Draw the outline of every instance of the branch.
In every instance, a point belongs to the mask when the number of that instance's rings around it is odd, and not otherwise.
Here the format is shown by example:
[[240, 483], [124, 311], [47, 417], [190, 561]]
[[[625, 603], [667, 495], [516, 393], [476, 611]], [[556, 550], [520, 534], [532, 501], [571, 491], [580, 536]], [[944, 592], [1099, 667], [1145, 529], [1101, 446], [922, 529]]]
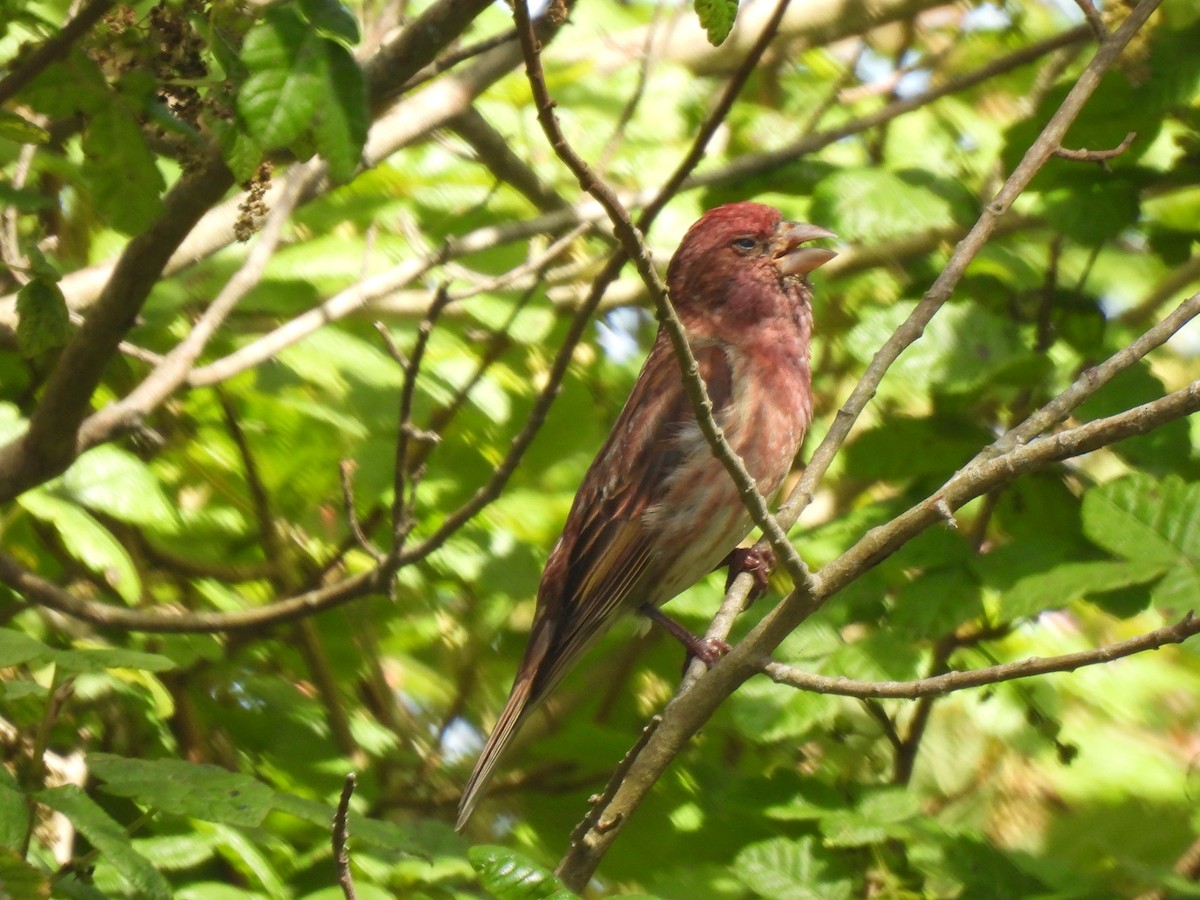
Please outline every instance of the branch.
[[393, 41], [381, 48], [363, 67], [369, 86], [371, 108], [376, 113], [396, 100], [407, 87], [408, 81], [426, 66], [433, 63], [437, 53], [458, 38], [489, 5], [489, 0], [439, 0], [410, 22]]
[[233, 184], [233, 176], [215, 152], [191, 174], [184, 175], [164, 197], [162, 213], [153, 225], [128, 243], [112, 275], [88, 317], [63, 350], [49, 377], [26, 434], [0, 449], [0, 503], [10, 500], [26, 489], [64, 471], [78, 453], [78, 433], [105, 368], [160, 275], [171, 254], [204, 213]]
[[[440, 248], [424, 257], [408, 260], [378, 274], [367, 278], [222, 358], [192, 371], [187, 378], [188, 387], [209, 386], [229, 379], [271, 358], [332, 322], [340, 320], [362, 309], [373, 299], [389, 294], [413, 282], [452, 256], [472, 252], [493, 238], [497, 228], [482, 228], [460, 239], [452, 239]], [[505, 287], [565, 252], [583, 229], [577, 228], [551, 245], [534, 259], [467, 291], [449, 296], [450, 301]]]
[[334, 584], [302, 593], [257, 609], [245, 609], [232, 612], [196, 612], [167, 607], [135, 609], [83, 599], [28, 570], [7, 554], [0, 553], [0, 581], [29, 602], [100, 627], [151, 633], [205, 633], [255, 631], [329, 610], [362, 596], [383, 591], [387, 580], [379, 568], [348, 577]]
[[1083, 161], [1098, 162], [1103, 166], [1106, 162], [1121, 155], [1127, 151], [1137, 136], [1136, 132], [1128, 132], [1124, 139], [1114, 148], [1107, 150], [1069, 149], [1060, 147], [1054, 151], [1054, 155], [1060, 158], [1076, 161]]
[[[363, 165], [368, 169], [417, 139], [429, 133], [469, 107], [475, 98], [518, 64], [521, 52], [511, 43], [486, 54], [461, 73], [442, 79], [374, 121], [363, 154]], [[470, 23], [462, 0], [441, 0], [408, 25], [393, 43], [379, 50], [374, 59], [397, 60], [396, 44], [415, 47], [413, 62], [423, 66], [442, 45], [428, 39], [457, 28], [456, 35]], [[210, 209], [173, 254], [162, 273], [173, 275], [235, 242], [234, 226], [239, 216], [238, 197]], [[86, 310], [96, 303], [118, 263], [105, 263], [67, 274], [59, 284], [72, 310]], [[396, 99], [412, 66], [368, 61], [364, 67], [372, 109], [378, 111], [386, 104], [383, 98]], [[15, 328], [15, 294], [0, 299], [0, 336]], [[326, 167], [320, 164], [320, 177], [303, 199], [307, 201], [331, 188]], [[433, 31], [423, 30], [433, 22]]]
[[556, 870], [569, 886], [583, 886], [627, 820], [681, 748], [736, 688], [759, 671], [770, 654], [800, 623], [835, 594], [924, 530], [944, 520], [937, 508], [944, 504], [956, 509], [975, 498], [1055, 462], [1087, 453], [1123, 439], [1143, 434], [1200, 409], [1200, 380], [1181, 390], [1143, 406], [1048, 437], [956, 474], [936, 493], [887, 524], [873, 530], [813, 577], [811, 593], [801, 584], [687, 692], [677, 693], [662, 714], [661, 724], [631, 768], [627, 779], [604, 808], [589, 814], [597, 824], [572, 844]]
[[393, 494], [391, 513], [392, 534], [391, 553], [393, 557], [398, 554], [412, 524], [409, 507], [405, 497], [408, 471], [409, 441], [413, 434], [411, 416], [418, 374], [433, 330], [438, 318], [450, 299], [444, 282], [438, 289], [419, 327], [416, 340], [404, 371], [403, 382], [398, 404], [397, 437], [394, 455]]
[[907, 682], [874, 682], [816, 675], [779, 662], [767, 662], [761, 670], [777, 683], [817, 693], [863, 698], [913, 699], [944, 695], [955, 691], [1050, 673], [1072, 671], [1082, 667], [1108, 662], [1171, 644], [1181, 643], [1200, 632], [1200, 619], [1189, 612], [1178, 622], [1118, 643], [1089, 650], [1047, 658], [1032, 658], [971, 671], [958, 671]]
[[[582, 889], [632, 813], [683, 746], [731, 692], [757, 671], [757, 664], [829, 597], [905, 542], [942, 518], [937, 509], [943, 500], [953, 510], [969, 499], [1048, 463], [1152, 427], [1200, 408], [1199, 383], [1150, 405], [1040, 441], [979, 465], [972, 479], [958, 475], [917, 512], [910, 511], [867, 535], [838, 559], [802, 583], [688, 691], [677, 694], [665, 710], [662, 722], [613, 798], [595, 816], [596, 825], [571, 845], [557, 869], [569, 888]], [[926, 323], [950, 295], [970, 262], [994, 229], [996, 223], [1046, 161], [1118, 55], [1161, 1], [1142, 0], [1106, 45], [1102, 45], [1045, 128], [963, 241], [958, 245], [946, 267], [909, 318], [880, 351], [834, 423], [778, 519], [786, 525], [792, 524], [814, 487], [890, 365], [902, 350], [919, 337]]]
[[[863, 411], [874, 395], [885, 373], [904, 350], [920, 337], [933, 316], [949, 298], [968, 266], [995, 230], [999, 221], [1038, 172], [1061, 145], [1061, 140], [1107, 71], [1117, 59], [1121, 50], [1162, 0], [1143, 0], [1108, 43], [1100, 47], [1063, 102], [971, 229], [957, 245], [948, 263], [914, 310], [873, 358], [865, 373], [837, 415], [825, 437], [814, 453], [800, 480], [776, 515], [783, 527], [790, 528], [811, 500], [818, 484]], [[1086, 34], [1087, 29], [1076, 29], [1076, 39]]]
[[338, 874], [338, 881], [346, 900], [356, 900], [357, 896], [353, 881], [348, 847], [349, 833], [349, 804], [356, 786], [356, 774], [352, 772], [346, 775], [339, 802], [335, 814], [331, 835], [331, 842]]
[[1109, 33], [1102, 15], [1091, 0], [1074, 0], [1093, 32], [1098, 42], [1102, 43], [1108, 39]]
[[510, 184], [542, 212], [567, 209], [569, 205], [552, 187], [544, 182], [533, 168], [513, 150], [510, 141], [497, 131], [473, 106], [446, 123], [448, 128], [456, 133], [466, 141], [482, 163], [498, 178]]
[[[187, 381], [194, 365], [208, 342], [235, 307], [259, 282], [282, 237], [284, 227], [297, 203], [306, 183], [303, 177], [287, 180], [281, 197], [277, 198], [252, 250], [243, 264], [201, 316], [186, 338], [174, 347], [142, 382], [123, 399], [91, 415], [81, 426], [78, 441], [78, 452], [112, 439], [117, 434], [131, 427], [157, 408]], [[311, 173], [312, 167], [303, 167]]]
[[6, 103], [43, 70], [60, 58], [65, 56], [72, 45], [92, 28], [104, 15], [113, 4], [113, 0], [92, 0], [56, 34], [31, 53], [0, 82], [0, 105]]
[[1031, 440], [1066, 419], [1071, 412], [1118, 374], [1164, 343], [1200, 313], [1200, 291], [1182, 302], [1171, 314], [1103, 363], [1084, 371], [1071, 386], [979, 454], [976, 459], [995, 457]]
[[[853, 135], [867, 131], [895, 118], [1037, 60], [1054, 51], [1084, 40], [1090, 33], [1084, 25], [1022, 49], [911, 98], [897, 102], [831, 130], [813, 133], [779, 150], [746, 155], [716, 169], [688, 178], [681, 187], [685, 190], [726, 183], [770, 171]], [[494, 50], [458, 76], [443, 79], [403, 103], [373, 125], [363, 156], [365, 167], [372, 167], [469, 108], [474, 98], [520, 61], [521, 48], [513, 45]], [[592, 201], [569, 209], [500, 227], [480, 229], [455, 244], [448, 252], [451, 259], [540, 233], [554, 233], [578, 223], [599, 221], [607, 216], [604, 209]], [[232, 244], [238, 203], [235, 199], [208, 212], [167, 264], [165, 274], [172, 275]], [[65, 275], [59, 285], [73, 310], [86, 310], [96, 299], [114, 264], [105, 263]], [[0, 338], [10, 334], [15, 326], [15, 294], [0, 299]], [[641, 191], [621, 195], [627, 207], [645, 204], [658, 192]], [[330, 187], [323, 179], [301, 197], [304, 204]]]
[[[808, 0], [793, 5], [779, 27], [772, 48], [788, 59], [795, 59], [805, 50], [857, 36], [891, 23], [910, 20], [927, 10], [944, 6], [943, 0], [871, 0], [867, 2], [846, 2], [842, 0]], [[750, 50], [771, 14], [765, 4], [741, 4], [731, 33], [721, 46], [714, 48], [694, 15], [685, 15], [659, 34], [650, 46], [656, 57], [690, 68], [695, 75], [721, 74], [734, 71]], [[646, 46], [648, 26], [630, 30], [599, 42], [581, 44], [570, 58], [571, 62], [586, 60], [602, 78], [627, 66]]]

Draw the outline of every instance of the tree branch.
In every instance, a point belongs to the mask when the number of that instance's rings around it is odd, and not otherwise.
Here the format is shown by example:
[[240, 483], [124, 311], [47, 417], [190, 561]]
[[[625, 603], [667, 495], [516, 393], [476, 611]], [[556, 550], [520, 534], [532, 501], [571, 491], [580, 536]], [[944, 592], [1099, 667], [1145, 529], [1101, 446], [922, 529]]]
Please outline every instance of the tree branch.
[[346, 775], [333, 822], [331, 840], [334, 858], [337, 869], [339, 885], [346, 900], [356, 900], [357, 896], [354, 884], [349, 855], [349, 805], [356, 786], [356, 774], [352, 772]]
[[1032, 658], [970, 671], [956, 671], [908, 682], [874, 682], [816, 675], [779, 662], [769, 662], [762, 666], [763, 673], [777, 683], [817, 693], [864, 698], [913, 699], [945, 695], [959, 690], [1052, 673], [1072, 671], [1082, 667], [1104, 663], [1171, 644], [1181, 643], [1200, 632], [1200, 619], [1189, 612], [1180, 621], [1124, 641], [1090, 650], [1046, 658]]
[[26, 434], [0, 449], [0, 503], [7, 502], [28, 488], [64, 471], [79, 452], [79, 430], [106, 365], [131, 326], [169, 257], [204, 212], [232, 185], [232, 175], [215, 152], [195, 172], [183, 176], [165, 196], [162, 213], [154, 224], [127, 244], [115, 270], [86, 320], [65, 347], [49, 377]]
[[1059, 148], [1053, 153], [1057, 157], [1074, 161], [1083, 161], [1098, 162], [1103, 166], [1108, 161], [1121, 155], [1127, 151], [1137, 136], [1136, 132], [1129, 132], [1116, 147], [1106, 150], [1072, 149]]
[[71, 46], [92, 28], [105, 14], [113, 4], [113, 0], [92, 0], [57, 33], [43, 43], [0, 81], [0, 105], [6, 103], [48, 66], [67, 54]]
[[[1081, 26], [1012, 53], [925, 92], [829, 130], [811, 134], [779, 150], [742, 156], [720, 167], [684, 180], [681, 190], [723, 184], [768, 172], [855, 134], [859, 134], [948, 96], [965, 90], [1087, 38], [1088, 28]], [[442, 79], [395, 108], [373, 125], [364, 155], [364, 165], [371, 168], [470, 107], [474, 98], [521, 60], [521, 49], [514, 44], [492, 51], [462, 73]], [[503, 226], [481, 229], [457, 241], [447, 256], [451, 259], [541, 233], [555, 233], [578, 223], [599, 221], [607, 216], [601, 205], [590, 201], [566, 210]], [[232, 200], [208, 212], [169, 261], [164, 274], [173, 275], [233, 243], [238, 201]], [[114, 264], [106, 263], [67, 274], [59, 284], [72, 310], [84, 310], [94, 303]], [[11, 334], [15, 321], [15, 294], [0, 298], [0, 337]], [[641, 191], [621, 195], [623, 204], [636, 207], [650, 201], [658, 191]], [[303, 204], [330, 187], [323, 175], [301, 198]]]

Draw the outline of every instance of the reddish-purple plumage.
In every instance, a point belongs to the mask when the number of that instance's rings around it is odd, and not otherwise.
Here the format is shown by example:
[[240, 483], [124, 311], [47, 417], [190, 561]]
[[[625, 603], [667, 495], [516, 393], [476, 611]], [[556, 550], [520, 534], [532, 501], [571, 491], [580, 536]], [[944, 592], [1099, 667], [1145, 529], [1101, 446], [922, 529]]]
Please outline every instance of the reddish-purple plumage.
[[[511, 693], [468, 782], [459, 809], [458, 828], [474, 810], [480, 792], [519, 725], [620, 612], [663, 603], [713, 570], [748, 533], [752, 523], [729, 476], [698, 429], [667, 334], [661, 330], [628, 400], [579, 489], [562, 535], [550, 555], [540, 584], [531, 636]], [[815, 226], [788, 224], [771, 208], [747, 201], [711, 209], [689, 229], [668, 268], [668, 287], [711, 398], [716, 421], [764, 495], [774, 495], [789, 471], [812, 416], [809, 346], [812, 326], [811, 290], [803, 276], [834, 256], [832, 251], [799, 246], [804, 241], [833, 235]]]

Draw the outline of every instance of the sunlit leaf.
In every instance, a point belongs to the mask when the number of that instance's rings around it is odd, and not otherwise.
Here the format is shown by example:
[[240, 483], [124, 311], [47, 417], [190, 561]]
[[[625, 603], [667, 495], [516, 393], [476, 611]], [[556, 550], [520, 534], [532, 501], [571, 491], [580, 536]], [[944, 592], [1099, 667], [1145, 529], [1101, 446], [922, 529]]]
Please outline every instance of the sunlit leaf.
[[169, 883], [146, 859], [134, 849], [125, 830], [94, 801], [73, 784], [39, 791], [36, 795], [38, 802], [64, 814], [78, 831], [103, 855], [105, 862], [113, 867], [139, 896], [150, 898], [169, 898], [172, 893]]

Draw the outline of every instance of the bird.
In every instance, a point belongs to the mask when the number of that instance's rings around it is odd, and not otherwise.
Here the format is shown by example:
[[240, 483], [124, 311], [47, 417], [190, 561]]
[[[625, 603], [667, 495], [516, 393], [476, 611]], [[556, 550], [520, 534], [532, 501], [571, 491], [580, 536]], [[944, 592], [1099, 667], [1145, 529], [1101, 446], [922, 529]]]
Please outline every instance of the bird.
[[[753, 525], [730, 474], [715, 456], [697, 423], [667, 331], [662, 326], [628, 399], [577, 492], [562, 533], [549, 556], [539, 585], [530, 635], [510, 693], [465, 786], [455, 828], [463, 830], [495, 768], [523, 723], [588, 649], [623, 612], [640, 611], [662, 623], [710, 665], [728, 646], [709, 646], [663, 615], [657, 608], [729, 559]], [[810, 358], [812, 288], [806, 276], [837, 255], [833, 250], [805, 245], [810, 241], [837, 237], [823, 227], [786, 221], [776, 208], [745, 200], [706, 211], [687, 231], [666, 270], [668, 291], [711, 400], [714, 419], [765, 497], [773, 497], [790, 471], [813, 415]]]

